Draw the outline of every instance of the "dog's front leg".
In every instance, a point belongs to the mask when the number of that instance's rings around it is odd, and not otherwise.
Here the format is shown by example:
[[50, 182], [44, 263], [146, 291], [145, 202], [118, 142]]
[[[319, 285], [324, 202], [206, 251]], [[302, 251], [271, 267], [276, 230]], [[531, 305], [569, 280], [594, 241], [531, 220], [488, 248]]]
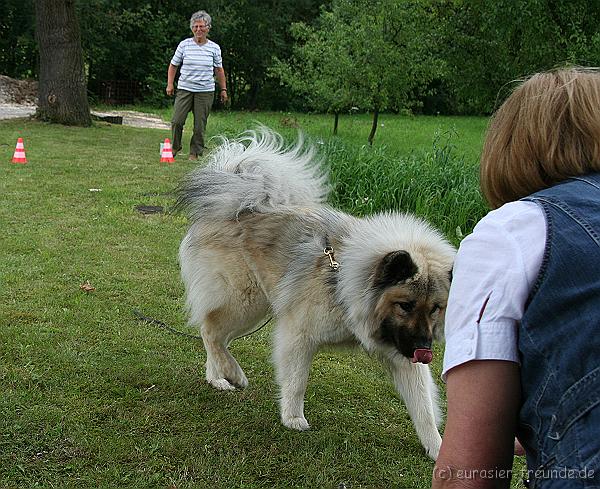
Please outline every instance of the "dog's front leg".
[[308, 430], [310, 426], [304, 416], [304, 398], [312, 359], [317, 348], [309, 339], [302, 337], [302, 333], [293, 327], [287, 328], [281, 322], [277, 328], [275, 336], [274, 359], [278, 383], [280, 387], [280, 410], [282, 423], [289, 428], [301, 431]]
[[396, 358], [390, 364], [392, 377], [396, 389], [403, 399], [416, 430], [418, 436], [429, 457], [436, 461], [441, 445], [441, 437], [436, 426], [441, 419], [437, 398], [437, 388], [433, 380], [428, 366], [420, 363], [412, 363], [404, 358]]

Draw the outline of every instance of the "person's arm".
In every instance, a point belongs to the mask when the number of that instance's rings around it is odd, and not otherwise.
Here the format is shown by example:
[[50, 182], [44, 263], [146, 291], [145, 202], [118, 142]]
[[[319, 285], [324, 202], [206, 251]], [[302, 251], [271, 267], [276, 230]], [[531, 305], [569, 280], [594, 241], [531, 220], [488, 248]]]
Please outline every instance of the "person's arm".
[[450, 370], [447, 375], [447, 388], [448, 410], [447, 421], [440, 452], [433, 474], [432, 488], [508, 488], [510, 484], [517, 416], [520, 402], [519, 364], [510, 361], [492, 360], [477, 360], [465, 363]]
[[174, 82], [178, 67], [172, 64], [169, 64], [167, 78], [167, 85], [166, 92], [168, 96], [172, 96], [174, 92]]
[[228, 99], [227, 88], [226, 78], [225, 73], [223, 67], [214, 67], [214, 73], [217, 79], [217, 82], [219, 86], [220, 95], [220, 99], [222, 103], [226, 103]]

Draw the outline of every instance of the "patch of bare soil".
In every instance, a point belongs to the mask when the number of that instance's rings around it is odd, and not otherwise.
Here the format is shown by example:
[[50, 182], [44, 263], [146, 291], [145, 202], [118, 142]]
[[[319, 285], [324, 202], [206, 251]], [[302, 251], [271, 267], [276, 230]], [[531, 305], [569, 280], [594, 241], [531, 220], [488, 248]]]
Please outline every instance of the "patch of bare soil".
[[104, 111], [102, 112], [92, 111], [92, 115], [100, 117], [113, 116], [118, 116], [122, 117], [122, 124], [136, 127], [170, 129], [170, 124], [166, 123], [157, 115], [131, 111]]

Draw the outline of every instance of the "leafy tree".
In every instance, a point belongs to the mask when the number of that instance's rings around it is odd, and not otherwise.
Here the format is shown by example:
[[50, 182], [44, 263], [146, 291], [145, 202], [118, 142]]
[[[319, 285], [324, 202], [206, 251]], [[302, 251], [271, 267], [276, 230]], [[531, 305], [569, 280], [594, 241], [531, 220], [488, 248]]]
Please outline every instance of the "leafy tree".
[[559, 0], [498, 0], [494, 2], [457, 0], [438, 0], [435, 5], [436, 24], [440, 27], [439, 53], [446, 63], [445, 81], [452, 99], [453, 111], [463, 113], [489, 113], [495, 108], [499, 90], [511, 81], [535, 72], [549, 69], [567, 63], [597, 66], [600, 62], [600, 34], [597, 27], [600, 22], [600, 3], [595, 0], [573, 0], [566, 2]]
[[293, 2], [265, 0], [239, 0], [235, 2], [227, 2], [215, 7], [213, 14], [218, 23], [213, 30], [212, 34], [219, 42], [224, 52], [224, 64], [233, 101], [249, 109], [260, 107], [286, 106], [287, 93], [281, 94], [281, 87], [267, 76], [274, 57], [286, 59], [291, 53], [292, 43], [289, 28], [292, 23], [300, 21], [311, 21], [318, 15], [320, 5], [327, 4], [329, 0], [297, 0]]
[[73, 0], [36, 0], [35, 6], [36, 18], [36, 38], [38, 42], [40, 63], [39, 92], [39, 101], [36, 116], [44, 120], [67, 125], [87, 126], [91, 125], [91, 120], [87, 96], [79, 24]]
[[337, 113], [350, 107], [373, 111], [373, 124], [368, 140], [371, 145], [376, 131], [379, 112], [386, 109], [398, 110], [412, 106], [417, 102], [413, 96], [415, 89], [426, 84], [440, 72], [440, 63], [432, 54], [428, 25], [429, 1], [369, 0], [334, 0], [330, 9], [322, 12], [314, 29], [304, 24], [294, 26], [293, 32], [297, 43], [291, 61], [279, 60], [274, 70], [284, 83], [296, 90], [305, 94], [314, 109]]
[[[346, 83], [347, 75], [352, 69], [352, 65], [346, 66], [350, 58], [338, 56], [337, 50], [333, 49], [335, 42], [332, 38], [324, 36], [325, 30], [313, 29], [302, 23], [292, 25], [292, 33], [298, 44], [295, 48], [293, 58], [287, 62], [276, 59], [270, 73], [280, 78], [282, 83], [290, 87], [293, 91], [304, 95], [310, 107], [319, 111], [334, 114], [334, 121], [333, 134], [337, 134], [339, 114], [352, 106], [353, 94], [349, 83]], [[324, 12], [323, 16], [333, 14]], [[328, 32], [330, 37], [334, 33]]]
[[37, 46], [35, 40], [35, 24], [33, 0], [0, 0], [0, 73], [14, 78], [31, 77], [37, 74]]

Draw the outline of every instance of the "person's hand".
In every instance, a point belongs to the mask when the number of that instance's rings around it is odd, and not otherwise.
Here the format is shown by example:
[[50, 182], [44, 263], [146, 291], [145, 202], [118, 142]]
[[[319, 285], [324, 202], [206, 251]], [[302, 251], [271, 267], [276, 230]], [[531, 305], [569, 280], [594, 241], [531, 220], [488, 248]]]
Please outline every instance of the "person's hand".
[[228, 91], [222, 90], [220, 92], [220, 101], [224, 104], [228, 101], [228, 97], [227, 92]]
[[169, 96], [172, 96], [174, 93], [174, 88], [173, 84], [167, 84], [166, 90], [166, 94]]

